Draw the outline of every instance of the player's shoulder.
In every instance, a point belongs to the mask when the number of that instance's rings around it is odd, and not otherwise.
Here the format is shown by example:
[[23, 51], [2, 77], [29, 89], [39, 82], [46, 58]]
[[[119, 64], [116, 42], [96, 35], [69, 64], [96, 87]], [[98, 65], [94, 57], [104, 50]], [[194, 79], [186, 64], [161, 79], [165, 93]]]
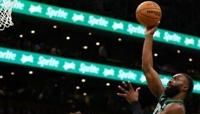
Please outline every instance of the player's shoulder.
[[171, 103], [167, 105], [165, 109], [165, 114], [185, 114], [185, 108], [183, 104], [177, 103]]

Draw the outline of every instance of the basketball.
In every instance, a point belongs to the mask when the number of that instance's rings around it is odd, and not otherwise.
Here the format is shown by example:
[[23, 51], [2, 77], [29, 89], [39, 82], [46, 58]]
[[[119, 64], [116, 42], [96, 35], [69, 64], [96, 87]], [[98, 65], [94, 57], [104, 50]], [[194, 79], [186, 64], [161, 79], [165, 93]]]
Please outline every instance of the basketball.
[[162, 16], [162, 12], [160, 7], [156, 2], [150, 1], [144, 1], [146, 2], [141, 2], [143, 3], [139, 4], [136, 10], [136, 18], [139, 23], [143, 25], [148, 27], [149, 26], [153, 26], [157, 24], [161, 19]]

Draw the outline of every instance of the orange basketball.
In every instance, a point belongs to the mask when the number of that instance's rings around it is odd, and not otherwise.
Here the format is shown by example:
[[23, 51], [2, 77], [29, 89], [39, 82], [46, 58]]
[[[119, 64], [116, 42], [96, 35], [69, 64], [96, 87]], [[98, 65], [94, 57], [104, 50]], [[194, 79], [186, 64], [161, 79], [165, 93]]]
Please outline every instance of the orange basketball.
[[160, 6], [156, 3], [152, 1], [146, 1], [144, 2], [143, 2], [137, 7], [136, 12], [136, 17], [137, 21], [145, 26], [151, 26], [155, 25], [160, 21], [162, 16], [162, 12]]

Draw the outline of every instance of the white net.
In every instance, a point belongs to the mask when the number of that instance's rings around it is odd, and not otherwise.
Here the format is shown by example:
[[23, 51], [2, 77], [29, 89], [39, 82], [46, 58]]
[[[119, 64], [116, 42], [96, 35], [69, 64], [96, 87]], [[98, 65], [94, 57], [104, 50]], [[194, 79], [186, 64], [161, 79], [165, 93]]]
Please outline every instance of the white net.
[[12, 23], [12, 18], [11, 13], [12, 15], [12, 10], [13, 6], [17, 3], [17, 0], [0, 0], [0, 31], [3, 31], [4, 29], [14, 25], [13, 21]]

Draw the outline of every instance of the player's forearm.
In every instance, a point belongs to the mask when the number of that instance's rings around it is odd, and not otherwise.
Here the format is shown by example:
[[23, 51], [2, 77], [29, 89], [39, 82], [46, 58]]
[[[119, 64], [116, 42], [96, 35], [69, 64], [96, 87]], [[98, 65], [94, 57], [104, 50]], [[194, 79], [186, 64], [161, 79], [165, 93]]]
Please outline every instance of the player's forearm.
[[131, 108], [132, 114], [143, 114], [141, 106], [139, 102], [135, 102], [131, 104]]
[[144, 72], [148, 72], [148, 71], [152, 66], [153, 68], [153, 59], [152, 54], [153, 40], [153, 35], [151, 35], [147, 34], [144, 42], [142, 56], [142, 68]]

